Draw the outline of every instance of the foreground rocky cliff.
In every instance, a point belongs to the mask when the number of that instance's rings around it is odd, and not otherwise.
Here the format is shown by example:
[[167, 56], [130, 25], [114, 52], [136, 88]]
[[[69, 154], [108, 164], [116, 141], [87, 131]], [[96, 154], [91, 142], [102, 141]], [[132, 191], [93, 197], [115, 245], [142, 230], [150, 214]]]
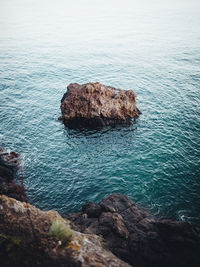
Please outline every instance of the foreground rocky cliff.
[[130, 266], [139, 267], [200, 267], [200, 229], [189, 223], [156, 218], [138, 206], [130, 199], [127, 196], [119, 194], [113, 194], [104, 199], [98, 204], [88, 202], [82, 207], [82, 211], [74, 214], [70, 214], [63, 218], [55, 211], [42, 211], [31, 205], [26, 202], [18, 201], [7, 196], [12, 196], [21, 200], [26, 199], [24, 187], [17, 184], [14, 179], [19, 163], [19, 156], [16, 152], [7, 153], [1, 150], [0, 165], [0, 260], [0, 267], [19, 267], [51, 266], [62, 267], [126, 267]]
[[[1, 267], [29, 266], [33, 267], [37, 266], [48, 267], [54, 266], [59, 267], [90, 267], [94, 266], [103, 267], [109, 266], [114, 267], [126, 267], [131, 266], [122, 261], [107, 250], [104, 249], [102, 243], [102, 239], [94, 234], [84, 234], [74, 231], [68, 226], [68, 222], [64, 219], [55, 211], [42, 211], [29, 204], [1, 195], [0, 198], [0, 249]], [[66, 234], [71, 237], [66, 241], [64, 238]], [[52, 226], [56, 224], [57, 225], [53, 232], [51, 230]]]
[[[2, 267], [15, 266], [67, 266], [72, 267], [76, 266], [91, 267], [117, 266], [126, 267], [130, 266], [141, 267], [173, 266], [176, 267], [200, 267], [200, 231], [190, 223], [156, 219], [141, 209], [132, 201], [126, 196], [119, 194], [114, 194], [102, 200], [99, 205], [90, 202], [83, 206], [82, 211], [78, 213], [69, 215], [64, 219], [56, 211], [42, 211], [27, 203], [18, 201], [3, 195], [0, 196], [0, 255]], [[69, 225], [69, 219], [71, 222], [71, 228]]]
[[89, 83], [81, 85], [76, 83], [71, 84], [67, 87], [67, 91], [64, 95], [61, 101], [61, 105], [62, 119], [67, 126], [74, 127], [84, 126], [89, 127], [94, 127], [119, 124], [130, 124], [132, 119], [138, 117], [140, 113], [136, 106], [136, 94], [131, 90], [125, 90], [117, 89], [113, 87], [104, 85], [100, 83], [96, 82], [97, 83]]
[[[20, 157], [18, 153], [12, 152], [8, 153], [1, 149], [0, 152], [0, 267], [12, 267], [25, 266], [30, 267], [41, 266], [43, 267], [48, 266], [78, 267], [97, 266], [101, 267], [108, 266], [118, 267], [122, 266], [126, 267], [130, 266], [115, 256], [109, 251], [104, 249], [102, 244], [103, 242], [102, 238], [93, 234], [85, 234], [75, 231], [70, 228], [70, 222], [62, 217], [55, 211], [42, 211], [27, 203], [27, 200], [22, 180], [17, 183], [17, 174], [20, 170]], [[10, 199], [10, 196], [15, 197]], [[17, 199], [22, 201], [17, 201]]]
[[165, 267], [171, 266], [180, 267], [200, 266], [200, 230], [189, 223], [155, 218], [139, 207], [130, 199], [127, 196], [119, 194], [113, 194], [104, 199], [98, 204], [90, 202], [83, 206], [82, 212], [69, 215], [68, 217], [74, 225], [75, 229], [85, 233], [93, 233], [101, 236], [104, 238], [106, 247], [117, 256], [133, 266], [140, 267], [156, 267], [160, 266]]

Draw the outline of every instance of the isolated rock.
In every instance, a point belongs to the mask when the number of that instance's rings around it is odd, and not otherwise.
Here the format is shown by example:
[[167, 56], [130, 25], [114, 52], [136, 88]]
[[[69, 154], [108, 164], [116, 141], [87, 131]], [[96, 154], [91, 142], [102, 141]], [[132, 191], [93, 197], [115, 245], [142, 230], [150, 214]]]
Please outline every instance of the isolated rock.
[[[9, 152], [11, 153], [5, 152], [1, 147], [0, 149], [0, 194], [3, 194], [21, 201], [27, 201], [27, 199], [23, 182], [23, 176], [21, 171], [20, 156], [18, 153], [14, 152]], [[16, 180], [18, 180], [18, 184], [17, 182]]]
[[[55, 211], [42, 211], [27, 203], [18, 201], [14, 199], [4, 196], [0, 196], [0, 249], [1, 267], [15, 267], [22, 266], [33, 267], [38, 266], [45, 267], [49, 266], [62, 267], [129, 267], [131, 266], [119, 259], [110, 252], [104, 249], [102, 239], [96, 235], [92, 234], [84, 234], [68, 229], [68, 231], [73, 231], [73, 240], [66, 243], [60, 241], [57, 237], [50, 234], [50, 228], [53, 222], [58, 222], [62, 225], [66, 225], [66, 221]], [[63, 232], [59, 231], [59, 236]]]
[[[181, 222], [163, 219], [159, 219], [152, 216], [144, 210], [140, 208], [131, 200], [127, 196], [119, 194], [113, 194], [104, 199], [98, 204], [90, 203], [85, 205], [83, 211], [78, 213], [66, 216], [73, 222], [73, 228], [85, 233], [92, 233], [103, 236], [106, 247], [118, 257], [135, 267], [156, 267], [160, 266], [165, 267], [179, 267], [196, 267], [200, 266], [200, 230], [188, 222]], [[97, 213], [93, 213], [94, 210], [98, 210], [99, 217], [96, 217]], [[91, 206], [92, 214], [89, 208]]]
[[114, 87], [102, 85], [102, 84], [97, 82], [95, 83], [89, 83], [81, 85], [76, 83], [71, 84], [67, 87], [67, 91], [64, 95], [61, 101], [61, 105], [62, 119], [64, 123], [68, 126], [75, 127], [83, 126], [90, 127], [94, 127], [110, 125], [123, 124], [130, 124], [133, 119], [139, 116], [140, 112], [136, 106], [136, 94], [131, 90], [123, 90], [114, 88]]

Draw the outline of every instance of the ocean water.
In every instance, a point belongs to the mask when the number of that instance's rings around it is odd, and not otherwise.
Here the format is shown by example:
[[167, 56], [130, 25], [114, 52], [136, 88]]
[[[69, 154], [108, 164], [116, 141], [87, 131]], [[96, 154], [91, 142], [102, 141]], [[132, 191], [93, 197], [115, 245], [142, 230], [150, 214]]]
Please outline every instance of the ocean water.
[[[65, 0], [50, 1], [0, 0], [0, 145], [7, 149], [14, 150], [22, 154], [25, 184], [30, 202], [43, 209], [55, 209], [63, 214], [80, 210], [81, 206], [87, 201], [98, 202], [104, 197], [114, 192], [126, 194], [138, 203], [159, 216], [200, 223], [200, 61], [200, 4], [199, 0], [181, 1], [175, 0], [161, 1], [151, 0], [135, 1], [91, 0], [79, 1]], [[124, 89], [132, 89], [138, 94], [137, 105], [142, 114], [135, 124], [125, 127], [120, 126], [113, 128], [108, 127], [100, 130], [86, 131], [69, 130], [57, 119], [60, 115], [60, 101], [66, 90], [66, 85], [73, 82], [84, 83], [92, 81]]]

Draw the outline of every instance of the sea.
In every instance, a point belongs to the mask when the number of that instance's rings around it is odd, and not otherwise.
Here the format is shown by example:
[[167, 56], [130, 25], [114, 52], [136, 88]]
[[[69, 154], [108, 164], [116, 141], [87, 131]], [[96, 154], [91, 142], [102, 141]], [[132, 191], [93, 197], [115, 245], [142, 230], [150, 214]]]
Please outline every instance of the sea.
[[[120, 0], [33, 0], [0, 0], [0, 146], [9, 151], [13, 150], [21, 154], [25, 187], [30, 203], [44, 210], [54, 209], [63, 215], [79, 211], [84, 203], [91, 201], [97, 203], [103, 198], [113, 193], [125, 194], [152, 214], [159, 217], [194, 222], [200, 225], [200, 0]], [[130, 126], [107, 127], [100, 129], [69, 129], [57, 119], [61, 115], [60, 102], [68, 84], [75, 83], [97, 82], [126, 90], [133, 90], [137, 95], [137, 106], [143, 114]]]

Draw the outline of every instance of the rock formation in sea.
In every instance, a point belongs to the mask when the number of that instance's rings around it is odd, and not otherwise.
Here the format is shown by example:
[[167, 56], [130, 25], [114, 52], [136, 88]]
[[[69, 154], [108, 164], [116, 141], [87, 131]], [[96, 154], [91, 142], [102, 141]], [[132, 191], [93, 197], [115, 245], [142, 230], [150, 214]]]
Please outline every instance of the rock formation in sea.
[[25, 188], [23, 182], [23, 175], [21, 169], [20, 159], [20, 155], [19, 154], [15, 152], [11, 152], [9, 153], [0, 148], [0, 194], [3, 194], [21, 201], [27, 201], [27, 197], [25, 192]]
[[62, 114], [61, 118], [66, 125], [70, 127], [77, 127], [81, 126], [90, 127], [100, 127], [108, 125], [125, 124], [130, 124], [134, 118], [138, 117], [140, 113], [139, 109], [136, 106], [136, 94], [131, 90], [125, 90], [117, 89], [113, 87], [104, 85], [98, 82], [94, 83], [88, 83], [81, 85], [77, 83], [72, 83], [67, 87], [67, 91], [64, 95], [61, 101], [61, 110]]

